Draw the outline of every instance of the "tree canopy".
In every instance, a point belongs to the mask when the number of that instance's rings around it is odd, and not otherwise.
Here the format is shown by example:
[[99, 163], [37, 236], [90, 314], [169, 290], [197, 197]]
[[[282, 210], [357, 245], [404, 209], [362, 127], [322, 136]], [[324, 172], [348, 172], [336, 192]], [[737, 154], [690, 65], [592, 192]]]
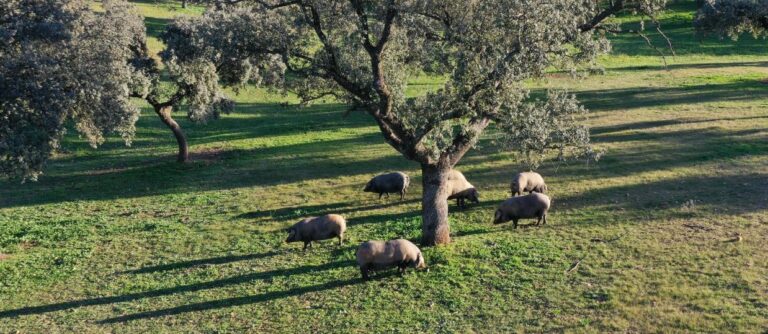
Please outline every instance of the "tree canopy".
[[165, 82], [159, 64], [148, 53], [144, 21], [131, 4], [123, 0], [106, 0], [101, 10], [95, 10], [89, 0], [11, 0], [0, 3], [0, 175], [34, 181], [42, 172], [45, 163], [58, 148], [67, 128], [72, 126], [94, 147], [102, 144], [109, 133], [118, 133], [130, 145], [140, 111], [130, 97], [138, 97], [149, 103], [165, 125], [171, 129], [179, 144], [178, 160], [184, 162], [189, 157], [186, 136], [171, 115], [183, 103], [190, 103], [189, 117], [195, 122], [205, 122], [231, 109], [232, 103], [221, 92], [215, 66], [200, 61], [182, 62], [171, 56], [167, 57], [165, 69], [171, 82]]
[[743, 33], [748, 33], [756, 37], [765, 37], [768, 33], [768, 1], [764, 0], [707, 0], [700, 8], [694, 22], [695, 27], [701, 32], [710, 33], [714, 33], [736, 39]]
[[[204, 62], [224, 70], [220, 79], [227, 84], [239, 84], [255, 78], [267, 80], [296, 93], [307, 102], [330, 95], [371, 115], [387, 143], [407, 158], [421, 164], [424, 178], [423, 218], [424, 244], [448, 242], [445, 174], [473, 147], [484, 130], [493, 122], [505, 133], [505, 142], [516, 150], [539, 153], [547, 149], [565, 150], [574, 147], [581, 153], [590, 153], [587, 129], [574, 121], [584, 110], [572, 95], [553, 91], [543, 100], [532, 99], [524, 80], [540, 76], [552, 68], [574, 71], [594, 63], [596, 56], [610, 49], [605, 33], [612, 29], [603, 22], [616, 13], [631, 11], [652, 15], [664, 7], [665, 0], [629, 0], [605, 1], [581, 0], [521, 1], [497, 0], [471, 1], [398, 0], [377, 1], [298, 0], [280, 1], [239, 1], [225, 10], [210, 11], [200, 18], [177, 21], [167, 35], [168, 57], [184, 63]], [[446, 76], [445, 84], [438, 90], [416, 97], [405, 96], [409, 78], [424, 73]]]
[[135, 45], [144, 39], [144, 24], [129, 4], [122, 1], [105, 1], [103, 13], [90, 10], [88, 0], [10, 0], [0, 3], [0, 174], [30, 179], [34, 179], [40, 174], [44, 164], [58, 146], [69, 122], [73, 123], [75, 128], [94, 147], [102, 144], [107, 133], [118, 133], [128, 145], [134, 134], [134, 126], [140, 111], [129, 99], [129, 92], [145, 85], [147, 80], [128, 62], [135, 56]]
[[[162, 90], [159, 67], [147, 52], [143, 22], [125, 1], [105, 1], [103, 12], [91, 10], [85, 0], [12, 0], [0, 6], [1, 64], [0, 172], [33, 179], [57, 146], [69, 122], [96, 147], [108, 132], [118, 132], [130, 144], [139, 110], [128, 101], [130, 96], [146, 99], [179, 140], [179, 161], [186, 160], [186, 139], [170, 113], [183, 101], [190, 103], [189, 116], [194, 121], [204, 122], [232, 109], [232, 102], [222, 94], [220, 84], [237, 87], [247, 83], [258, 83], [296, 93], [306, 103], [331, 95], [356, 110], [367, 112], [378, 126], [386, 142], [406, 158], [422, 164], [423, 192], [424, 244], [448, 243], [446, 176], [475, 144], [485, 129], [495, 123], [507, 148], [523, 153], [534, 168], [546, 151], [557, 150], [560, 155], [595, 155], [589, 144], [588, 129], [577, 121], [585, 111], [573, 95], [556, 90], [534, 98], [524, 82], [554, 69], [575, 72], [594, 65], [597, 56], [610, 50], [606, 34], [617, 29], [604, 21], [615, 14], [630, 11], [652, 16], [664, 6], [665, 0], [565, 0], [533, 1], [492, 0], [454, 1], [416, 0], [287, 0], [283, 1], [249, 0], [216, 1], [217, 7], [201, 17], [176, 19], [161, 36], [167, 47], [161, 54], [173, 87], [169, 92]], [[446, 82], [438, 89], [413, 98], [405, 94], [411, 78], [425, 74], [443, 76]]]

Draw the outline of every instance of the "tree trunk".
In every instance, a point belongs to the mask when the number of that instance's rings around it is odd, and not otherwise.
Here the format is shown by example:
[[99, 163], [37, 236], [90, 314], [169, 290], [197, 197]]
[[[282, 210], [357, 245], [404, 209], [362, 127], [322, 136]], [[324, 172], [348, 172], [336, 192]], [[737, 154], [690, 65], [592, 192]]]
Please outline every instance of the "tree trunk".
[[160, 118], [163, 123], [172, 131], [177, 141], [178, 145], [178, 150], [177, 161], [181, 163], [187, 162], [189, 157], [188, 146], [187, 140], [181, 128], [178, 124], [172, 117], [171, 113], [173, 106], [154, 106], [154, 110]]
[[422, 235], [421, 244], [424, 246], [430, 246], [451, 243], [450, 230], [448, 220], [448, 208], [447, 197], [449, 196], [448, 181], [448, 175], [451, 170], [450, 167], [441, 167], [430, 165], [422, 165], [423, 188], [422, 209]]
[[187, 0], [182, 0], [182, 8], [187, 8]]

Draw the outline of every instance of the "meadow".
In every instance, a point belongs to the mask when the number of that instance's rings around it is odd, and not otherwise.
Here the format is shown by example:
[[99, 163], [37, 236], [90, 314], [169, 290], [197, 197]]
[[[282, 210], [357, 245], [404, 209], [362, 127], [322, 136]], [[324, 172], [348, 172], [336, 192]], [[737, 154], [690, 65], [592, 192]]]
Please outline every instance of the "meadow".
[[[658, 34], [648, 35], [666, 56], [666, 67], [658, 53], [636, 34], [613, 35], [614, 50], [599, 61], [606, 72], [581, 79], [557, 71], [530, 83], [534, 91], [553, 86], [574, 92], [591, 112], [587, 119], [595, 145], [607, 152], [598, 163], [548, 161], [538, 170], [547, 179], [553, 201], [547, 226], [535, 227], [490, 224], [496, 206], [509, 195], [509, 179], [524, 166], [515, 154], [497, 149], [492, 132], [457, 166], [480, 191], [482, 202], [460, 211], [451, 203], [452, 244], [422, 249], [430, 271], [415, 271], [401, 277], [392, 269], [364, 283], [354, 262], [354, 250], [363, 240], [402, 237], [417, 241], [420, 234], [421, 169], [386, 145], [371, 118], [356, 111], [344, 117], [345, 107], [331, 100], [300, 108], [294, 98], [252, 87], [240, 91], [236, 111], [208, 124], [194, 124], [175, 114], [190, 139], [192, 163], [175, 163], [175, 139], [148, 107], [144, 109], [133, 144], [128, 148], [116, 137], [94, 150], [72, 130], [38, 182], [0, 181], [0, 332], [124, 332], [283, 333], [542, 332], [768, 332], [768, 56], [768, 42], [745, 37], [737, 42], [696, 35], [692, 29], [693, 1], [681, 1], [660, 18], [661, 27], [671, 39], [677, 54], [672, 57]], [[348, 219], [347, 243], [339, 247], [330, 239], [303, 253], [300, 244], [284, 244], [286, 228], [303, 217], [339, 212]], [[364, 185], [374, 174], [401, 169], [411, 175], [413, 185], [404, 201], [361, 192]], [[178, 3], [136, 1], [152, 37], [175, 15], [201, 13], [201, 8], [179, 9]], [[420, 94], [440, 86], [440, 78], [423, 77], [410, 83], [410, 94]], [[639, 26], [638, 17], [617, 17], [628, 28]], [[159, 40], [151, 39], [153, 49], [161, 48]]]

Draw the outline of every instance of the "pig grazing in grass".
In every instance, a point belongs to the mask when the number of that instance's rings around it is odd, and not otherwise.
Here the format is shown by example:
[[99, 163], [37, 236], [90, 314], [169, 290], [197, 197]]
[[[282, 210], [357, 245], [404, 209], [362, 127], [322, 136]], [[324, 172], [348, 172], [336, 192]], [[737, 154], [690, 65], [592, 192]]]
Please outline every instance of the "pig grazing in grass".
[[398, 267], [401, 274], [405, 274], [407, 267], [420, 268], [425, 268], [426, 266], [420, 249], [410, 241], [403, 239], [397, 239], [386, 241], [366, 241], [359, 246], [356, 253], [357, 262], [359, 266], [363, 279], [369, 279], [369, 273], [374, 270], [383, 269], [394, 266]]
[[547, 213], [550, 207], [550, 198], [546, 195], [539, 193], [533, 193], [523, 196], [513, 197], [501, 203], [494, 216], [493, 224], [501, 224], [512, 220], [514, 228], [517, 228], [519, 219], [538, 218], [537, 226], [541, 223], [547, 224]]
[[451, 190], [448, 200], [456, 199], [456, 204], [460, 209], [464, 209], [466, 205], [465, 201], [468, 200], [475, 203], [479, 203], [479, 193], [473, 185], [467, 181], [464, 175], [459, 170], [451, 170], [448, 179], [449, 186]]
[[343, 242], [343, 236], [346, 229], [346, 221], [342, 216], [335, 214], [329, 214], [318, 217], [312, 217], [304, 219], [290, 227], [287, 231], [289, 234], [285, 242], [304, 242], [304, 250], [311, 246], [312, 241], [324, 240], [338, 237], [340, 246]]
[[364, 192], [371, 192], [379, 194], [379, 200], [385, 193], [389, 198], [389, 193], [400, 193], [400, 199], [403, 200], [409, 186], [410, 182], [409, 176], [402, 172], [394, 172], [392, 173], [384, 174], [376, 176], [370, 180], [364, 188]]
[[511, 190], [512, 196], [522, 195], [526, 192], [531, 192], [546, 193], [548, 189], [541, 175], [535, 172], [524, 172], [516, 174], [511, 183]]

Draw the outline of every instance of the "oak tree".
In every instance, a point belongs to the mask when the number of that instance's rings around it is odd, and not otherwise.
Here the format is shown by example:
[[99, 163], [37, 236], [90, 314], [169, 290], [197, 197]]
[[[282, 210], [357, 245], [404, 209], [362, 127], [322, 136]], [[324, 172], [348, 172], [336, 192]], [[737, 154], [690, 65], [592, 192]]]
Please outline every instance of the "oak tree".
[[139, 109], [130, 101], [129, 92], [147, 83], [128, 61], [133, 58], [135, 41], [143, 37], [145, 28], [142, 21], [125, 2], [105, 1], [103, 13], [90, 10], [88, 0], [8, 0], [0, 2], [0, 175], [36, 180], [46, 162], [57, 147], [69, 122], [94, 147], [103, 143], [107, 134], [117, 132], [129, 145], [134, 134], [134, 125], [139, 115]]
[[144, 20], [127, 1], [119, 0], [104, 1], [102, 10], [93, 9], [90, 0], [11, 0], [0, 3], [0, 175], [34, 181], [41, 173], [45, 163], [55, 151], [70, 124], [94, 147], [103, 143], [107, 134], [115, 132], [122, 136], [126, 144], [131, 143], [140, 112], [130, 97], [140, 97], [148, 102], [164, 124], [171, 129], [179, 145], [177, 161], [186, 162], [189, 155], [187, 140], [181, 128], [171, 115], [183, 103], [190, 104], [190, 118], [194, 121], [203, 122], [229, 110], [233, 104], [221, 93], [215, 74], [216, 68], [205, 64], [168, 61], [164, 70], [148, 53]]
[[[447, 178], [450, 171], [475, 144], [491, 123], [503, 133], [507, 144], [523, 152], [539, 153], [550, 148], [563, 152], [575, 148], [581, 154], [589, 154], [588, 130], [576, 121], [584, 110], [572, 94], [552, 91], [545, 98], [533, 99], [525, 84], [526, 80], [541, 76], [551, 69], [574, 71], [594, 64], [596, 57], [610, 49], [605, 33], [616, 29], [605, 21], [617, 13], [631, 11], [652, 15], [663, 8], [664, 0], [513, 0], [454, 1], [420, 0], [244, 0], [231, 2], [224, 10], [210, 11], [201, 18], [178, 21], [175, 25], [177, 38], [169, 34], [166, 58], [185, 63], [205, 63], [223, 70], [219, 78], [224, 84], [237, 84], [254, 80], [267, 80], [296, 93], [306, 102], [331, 96], [369, 114], [378, 126], [386, 142], [405, 157], [420, 164], [423, 178], [422, 221], [422, 245], [450, 243]], [[446, 76], [442, 87], [423, 96], [410, 97], [405, 94], [410, 78], [424, 73]]]
[[763, 37], [768, 36], [768, 1], [764, 0], [706, 0], [700, 7], [697, 13], [694, 24], [698, 31], [705, 33], [714, 33], [736, 39], [743, 33], [748, 33], [756, 37]]

